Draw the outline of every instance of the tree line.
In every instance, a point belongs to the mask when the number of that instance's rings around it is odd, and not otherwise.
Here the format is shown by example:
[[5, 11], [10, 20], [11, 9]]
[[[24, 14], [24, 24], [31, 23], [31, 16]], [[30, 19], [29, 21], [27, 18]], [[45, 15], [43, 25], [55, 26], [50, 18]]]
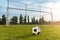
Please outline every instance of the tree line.
[[[10, 24], [42, 24], [46, 24], [47, 23], [45, 19], [44, 21], [44, 17], [40, 18], [39, 20], [35, 19], [34, 15], [31, 19], [31, 23], [30, 21], [30, 17], [25, 15], [24, 18], [22, 14], [20, 14], [19, 19], [19, 23], [18, 22], [18, 17], [17, 16], [13, 16], [10, 20]], [[0, 24], [6, 24], [6, 16], [4, 15], [3, 14], [1, 19], [0, 17]]]

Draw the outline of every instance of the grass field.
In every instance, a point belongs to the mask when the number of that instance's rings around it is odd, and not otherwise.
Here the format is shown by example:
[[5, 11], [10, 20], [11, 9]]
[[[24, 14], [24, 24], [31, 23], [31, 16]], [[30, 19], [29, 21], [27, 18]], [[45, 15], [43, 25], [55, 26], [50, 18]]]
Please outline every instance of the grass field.
[[41, 28], [41, 33], [37, 35], [32, 35], [32, 34], [31, 30], [34, 25], [12, 25], [8, 27], [4, 26], [5, 25], [0, 25], [0, 40], [60, 40], [60, 26], [58, 25], [51, 26], [49, 25], [40, 25], [42, 26], [37, 25]]

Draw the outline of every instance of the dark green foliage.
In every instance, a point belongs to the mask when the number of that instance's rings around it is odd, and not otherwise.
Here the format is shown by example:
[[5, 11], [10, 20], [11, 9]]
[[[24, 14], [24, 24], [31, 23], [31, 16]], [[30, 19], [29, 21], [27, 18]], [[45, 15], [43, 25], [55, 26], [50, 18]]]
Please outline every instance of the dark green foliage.
[[[38, 19], [40, 20], [36, 19], [35, 19], [34, 15], [31, 19], [31, 22], [28, 15], [27, 17], [25, 14], [24, 18], [22, 14], [20, 14], [19, 20], [19, 24], [50, 24], [52, 22], [48, 22], [45, 20], [44, 19], [43, 15], [42, 18]], [[18, 17], [17, 16], [13, 16], [10, 20], [10, 23], [13, 24], [17, 24], [18, 22]], [[6, 24], [6, 19], [5, 15], [2, 15], [2, 18], [0, 18], [0, 24]]]
[[24, 24], [26, 24], [26, 16], [25, 14], [24, 20]]
[[19, 23], [22, 24], [23, 22], [23, 18], [22, 13], [19, 18]]
[[32, 20], [32, 24], [35, 24], [35, 17], [33, 17]]
[[29, 22], [29, 15], [28, 17], [28, 24]]
[[36, 18], [36, 24], [38, 24], [38, 20]]
[[2, 24], [2, 19], [0, 17], [0, 24]]
[[16, 24], [17, 24], [18, 20], [17, 16], [13, 16], [11, 19], [11, 23]]
[[2, 15], [2, 24], [6, 24], [6, 19], [5, 15]]
[[39, 23], [42, 24], [46, 23], [45, 22], [44, 17], [43, 17], [39, 19]]

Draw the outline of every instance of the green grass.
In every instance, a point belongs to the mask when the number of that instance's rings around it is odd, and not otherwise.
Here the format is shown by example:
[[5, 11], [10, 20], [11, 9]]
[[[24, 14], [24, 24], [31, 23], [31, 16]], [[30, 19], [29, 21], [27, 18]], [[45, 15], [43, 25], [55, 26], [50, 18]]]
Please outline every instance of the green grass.
[[4, 26], [5, 25], [0, 25], [0, 40], [60, 40], [60, 25], [56, 25], [52, 26], [48, 25], [40, 25], [42, 26], [37, 25], [41, 28], [41, 33], [37, 35], [32, 35], [32, 34], [31, 30], [34, 25], [12, 25], [8, 27]]

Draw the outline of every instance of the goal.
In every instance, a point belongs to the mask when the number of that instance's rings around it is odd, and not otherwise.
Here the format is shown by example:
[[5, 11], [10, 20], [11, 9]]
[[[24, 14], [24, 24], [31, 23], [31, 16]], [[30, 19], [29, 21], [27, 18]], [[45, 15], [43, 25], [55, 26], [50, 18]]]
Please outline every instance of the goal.
[[[24, 3], [12, 2], [8, 0], [7, 3], [6, 18], [6, 26], [9, 26], [10, 24], [10, 20], [13, 16], [17, 16], [18, 18], [18, 22], [16, 23], [19, 23], [19, 18], [22, 13], [23, 18], [24, 17], [26, 16], [27, 18], [26, 19], [26, 23], [28, 23], [28, 20], [31, 25], [32, 21], [34, 22], [34, 18], [36, 22], [32, 24], [38, 23], [36, 24], [53, 24], [53, 19], [52, 8], [46, 7], [40, 5], [36, 6], [35, 4], [28, 4]], [[29, 20], [27, 19], [28, 17], [29, 15]], [[37, 20], [38, 20], [38, 21], [37, 22]]]

